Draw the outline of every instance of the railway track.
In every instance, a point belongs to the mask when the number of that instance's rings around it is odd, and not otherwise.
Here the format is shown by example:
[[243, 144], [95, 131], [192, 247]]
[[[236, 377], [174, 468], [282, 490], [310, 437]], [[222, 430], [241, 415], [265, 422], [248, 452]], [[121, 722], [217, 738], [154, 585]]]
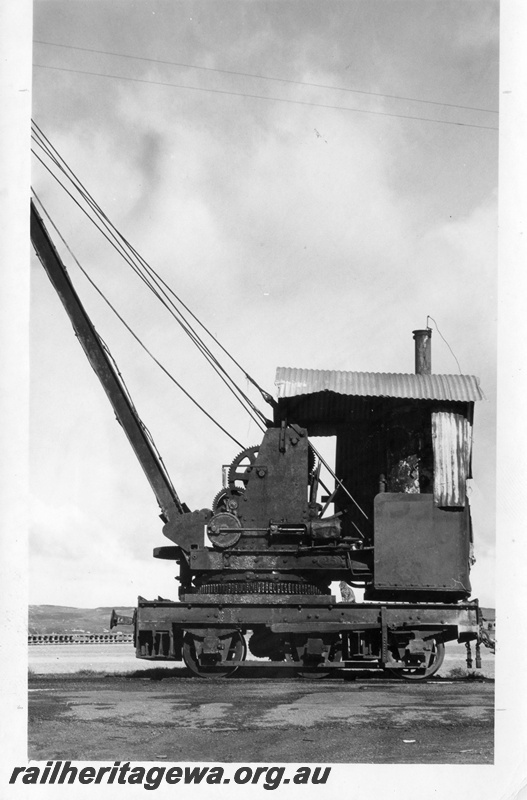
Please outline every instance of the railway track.
[[28, 634], [28, 645], [53, 645], [76, 644], [114, 644], [133, 643], [133, 634], [110, 634], [106, 633], [100, 634], [64, 634], [53, 633], [49, 634]]

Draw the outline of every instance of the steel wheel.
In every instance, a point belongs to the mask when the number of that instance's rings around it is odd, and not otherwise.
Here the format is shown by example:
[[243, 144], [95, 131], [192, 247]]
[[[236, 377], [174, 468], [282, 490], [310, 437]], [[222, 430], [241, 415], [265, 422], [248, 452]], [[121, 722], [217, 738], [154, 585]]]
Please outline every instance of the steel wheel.
[[407, 669], [389, 669], [390, 672], [404, 680], [415, 681], [424, 680], [434, 675], [441, 667], [443, 663], [445, 655], [445, 647], [444, 643], [434, 641], [431, 659], [429, 664], [426, 669], [411, 668]]
[[[192, 672], [200, 677], [208, 677], [227, 678], [234, 674], [237, 670], [238, 666], [229, 667], [225, 662], [220, 662], [221, 669], [214, 667], [200, 665], [196, 652], [196, 639], [192, 634], [186, 633], [183, 640], [183, 647], [182, 649], [183, 659], [186, 665]], [[241, 661], [246, 659], [247, 649], [244, 636], [238, 630], [232, 635], [226, 661]]]

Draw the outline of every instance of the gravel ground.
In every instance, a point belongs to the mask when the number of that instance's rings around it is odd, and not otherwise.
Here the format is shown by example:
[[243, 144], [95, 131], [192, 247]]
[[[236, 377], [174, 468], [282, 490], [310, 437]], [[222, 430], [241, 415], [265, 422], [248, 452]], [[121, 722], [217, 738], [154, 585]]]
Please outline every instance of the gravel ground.
[[136, 676], [56, 677], [51, 675], [31, 677], [29, 691], [29, 752], [31, 759], [122, 760], [183, 762], [336, 763], [490, 764], [493, 760], [493, 682], [488, 680], [439, 679], [417, 684], [394, 679], [338, 680], [266, 679], [240, 678], [203, 680], [161, 670], [154, 676], [144, 673]]
[[253, 671], [241, 670], [229, 680], [192, 678], [182, 662], [154, 663], [135, 659], [131, 645], [37, 645], [29, 647], [29, 752], [32, 759], [126, 760], [184, 762], [483, 764], [493, 763], [494, 693], [494, 655], [483, 648], [483, 669], [467, 673], [464, 645], [448, 644], [445, 662], [437, 677], [419, 684], [381, 677], [342, 676], [337, 673], [325, 680], [303, 680], [294, 676], [271, 679], [262, 669], [259, 680]]

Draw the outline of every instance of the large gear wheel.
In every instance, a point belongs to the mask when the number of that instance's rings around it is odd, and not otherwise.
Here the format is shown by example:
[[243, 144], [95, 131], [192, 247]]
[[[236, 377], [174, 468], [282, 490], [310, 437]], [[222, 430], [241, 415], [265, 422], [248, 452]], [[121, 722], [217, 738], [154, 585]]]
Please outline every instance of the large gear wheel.
[[315, 470], [317, 466], [317, 460], [314, 451], [310, 443], [308, 449], [308, 472], [310, 477], [314, 475]]
[[197, 590], [199, 594], [223, 594], [227, 595], [248, 594], [298, 595], [321, 595], [323, 593], [319, 587], [306, 583], [302, 583], [291, 581], [283, 581], [254, 580], [250, 581], [212, 582], [202, 584]]
[[244, 489], [238, 488], [223, 488], [215, 496], [212, 503], [212, 509], [214, 513], [224, 511], [228, 511], [232, 513], [236, 513], [239, 505], [239, 499], [244, 495]]
[[[261, 446], [257, 445], [242, 450], [232, 462], [229, 469], [228, 476], [228, 488], [231, 490], [241, 490], [240, 483], [246, 487], [249, 481], [260, 447]], [[310, 477], [314, 475], [316, 464], [316, 459], [312, 446], [308, 447], [308, 473]], [[221, 499], [222, 491], [216, 496], [215, 501]]]
[[240, 482], [246, 487], [250, 478], [259, 450], [259, 445], [257, 445], [243, 450], [233, 461], [229, 469], [228, 478], [228, 488], [232, 490], [240, 489]]

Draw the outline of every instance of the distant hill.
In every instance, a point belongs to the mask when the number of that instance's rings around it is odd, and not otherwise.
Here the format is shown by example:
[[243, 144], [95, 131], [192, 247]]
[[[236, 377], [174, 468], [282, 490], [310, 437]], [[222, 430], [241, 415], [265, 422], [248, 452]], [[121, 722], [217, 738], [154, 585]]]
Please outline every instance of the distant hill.
[[[29, 605], [29, 634], [66, 633], [104, 633], [109, 631], [110, 617], [113, 607], [102, 607], [91, 609], [50, 605]], [[132, 616], [134, 609], [129, 607], [116, 607], [117, 612], [124, 615]], [[120, 626], [114, 631], [131, 631], [130, 626]]]
[[[50, 605], [29, 605], [29, 634], [65, 633], [105, 633], [109, 632], [110, 617], [113, 607], [102, 607], [91, 609]], [[495, 610], [488, 608], [481, 609], [485, 621], [483, 626], [490, 632], [495, 630]], [[117, 613], [127, 616], [133, 616], [134, 608], [117, 606], [115, 609]], [[113, 631], [118, 632], [131, 632], [131, 626], [119, 626]]]

